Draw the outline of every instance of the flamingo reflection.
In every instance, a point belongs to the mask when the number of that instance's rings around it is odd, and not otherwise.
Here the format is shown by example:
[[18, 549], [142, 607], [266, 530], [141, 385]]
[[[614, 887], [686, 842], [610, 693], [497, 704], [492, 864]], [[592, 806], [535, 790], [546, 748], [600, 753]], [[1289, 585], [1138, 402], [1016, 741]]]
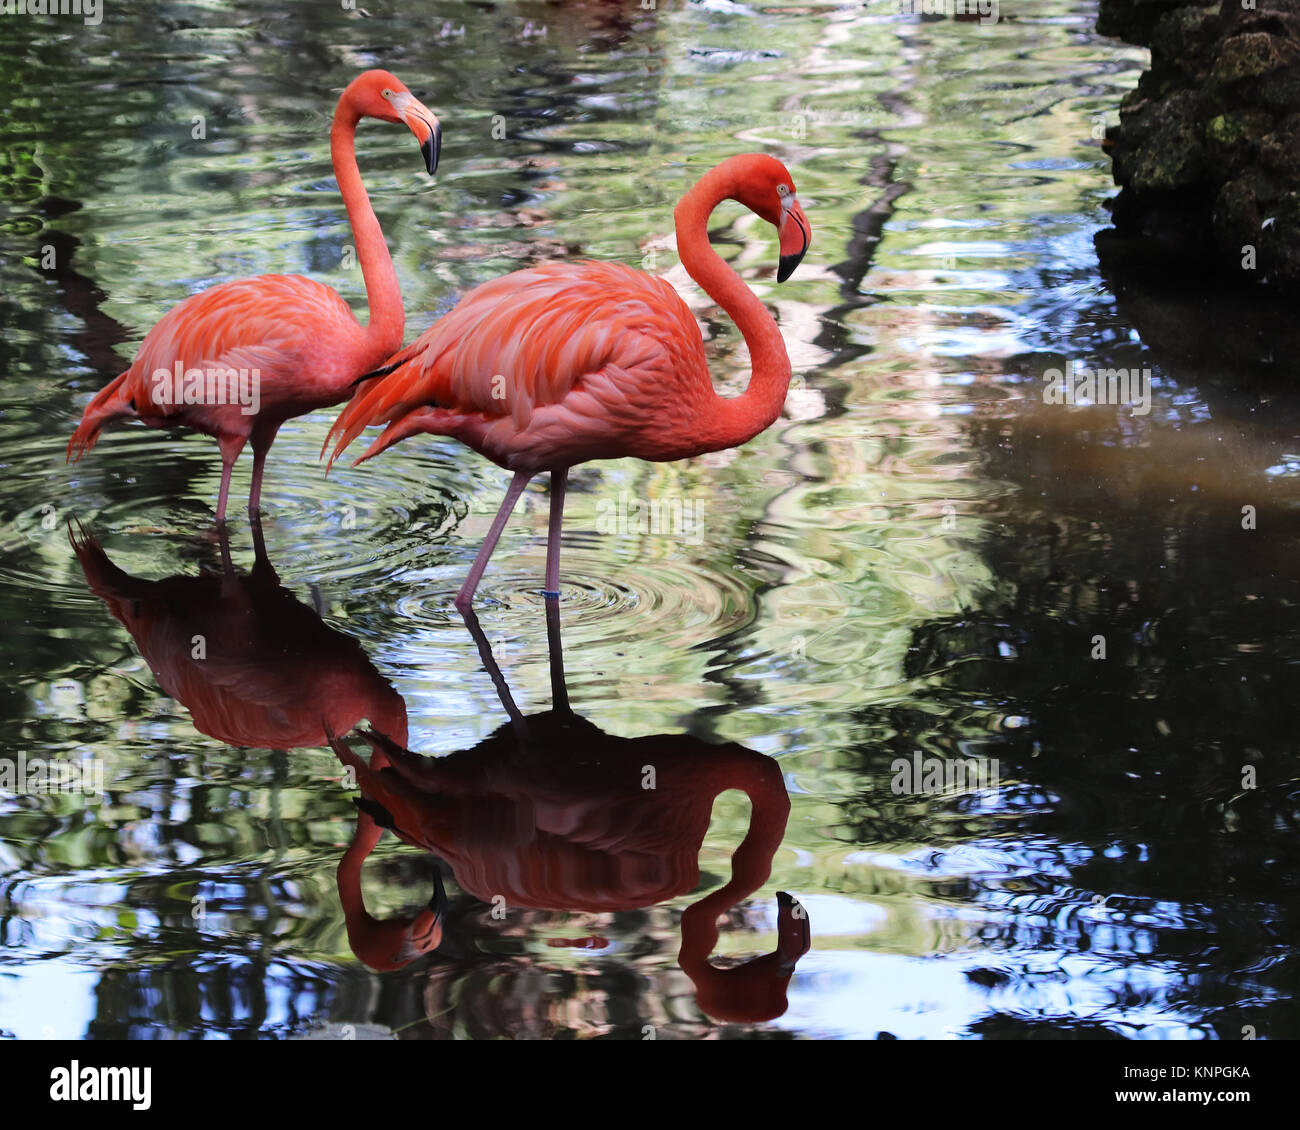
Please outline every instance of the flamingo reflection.
[[700, 1008], [718, 1020], [756, 1023], [785, 1013], [787, 987], [798, 959], [810, 948], [809, 924], [803, 908], [785, 892], [778, 893], [778, 941], [773, 952], [725, 969], [708, 960], [719, 939], [717, 918], [765, 884], [786, 829], [790, 802], [776, 761], [732, 743], [715, 745], [681, 733], [627, 739], [609, 735], [570, 710], [565, 689], [556, 602], [546, 602], [554, 709], [525, 717], [518, 711], [473, 613], [466, 618], [510, 721], [472, 749], [433, 759], [413, 753], [381, 733], [367, 732], [369, 764], [341, 739], [331, 740], [339, 759], [354, 771], [361, 793], [356, 834], [338, 869], [339, 890], [352, 949], [364, 963], [378, 970], [394, 970], [442, 943], [441, 890], [417, 917], [379, 922], [366, 912], [361, 891], [360, 866], [387, 827], [405, 842], [446, 859], [464, 891], [493, 906], [602, 913], [639, 909], [692, 892], [699, 882], [698, 858], [716, 796], [729, 788], [746, 792], [753, 808], [748, 831], [732, 857], [731, 880], [684, 911], [679, 963], [694, 984]]
[[406, 741], [407, 715], [404, 701], [370, 661], [356, 640], [326, 625], [319, 614], [283, 587], [266, 553], [261, 524], [253, 521], [255, 563], [250, 574], [237, 573], [231, 559], [227, 531], [219, 527], [222, 571], [147, 580], [129, 575], [112, 562], [95, 538], [79, 523], [68, 534], [90, 588], [126, 628], [162, 689], [189, 709], [196, 729], [231, 745], [279, 750], [324, 745], [329, 734], [347, 731], [364, 719]]

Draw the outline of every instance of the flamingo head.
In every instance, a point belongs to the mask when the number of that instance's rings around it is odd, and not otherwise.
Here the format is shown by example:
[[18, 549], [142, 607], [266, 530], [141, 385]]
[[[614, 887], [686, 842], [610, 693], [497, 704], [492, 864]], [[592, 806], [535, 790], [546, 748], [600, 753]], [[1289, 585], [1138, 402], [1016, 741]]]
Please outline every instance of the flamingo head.
[[811, 227], [798, 199], [790, 173], [782, 162], [768, 155], [754, 154], [732, 159], [743, 162], [732, 197], [778, 229], [780, 255], [777, 282], [785, 282], [802, 261], [811, 241]]
[[440, 876], [435, 872], [436, 891], [428, 906], [414, 917], [400, 917], [378, 920], [366, 913], [364, 906], [351, 905], [345, 907], [345, 921], [350, 947], [361, 962], [377, 972], [396, 972], [418, 958], [439, 948], [443, 942], [445, 894]]
[[418, 140], [429, 173], [433, 174], [437, 169], [441, 147], [441, 127], [437, 116], [411, 93], [404, 84], [389, 72], [381, 69], [373, 69], [365, 72], [351, 82], [340, 100], [349, 102], [358, 117], [368, 116], [384, 121], [405, 124]]

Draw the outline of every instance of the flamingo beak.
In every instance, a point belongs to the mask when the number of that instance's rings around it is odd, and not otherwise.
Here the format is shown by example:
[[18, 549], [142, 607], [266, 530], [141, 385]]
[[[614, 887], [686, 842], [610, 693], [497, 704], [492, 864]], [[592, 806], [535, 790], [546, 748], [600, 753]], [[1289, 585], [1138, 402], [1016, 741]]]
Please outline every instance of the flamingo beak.
[[811, 932], [807, 913], [803, 906], [787, 892], [778, 890], [778, 949], [780, 968], [786, 972], [792, 971], [798, 961], [811, 947]]
[[435, 951], [441, 946], [443, 939], [444, 915], [446, 896], [440, 873], [435, 871], [435, 893], [426, 908], [407, 924], [397, 948], [384, 967], [384, 971], [396, 971], [422, 955]]
[[811, 238], [811, 228], [795, 195], [791, 193], [782, 200], [782, 212], [778, 228], [780, 253], [777, 282], [785, 282], [800, 264], [809, 246]]
[[402, 92], [393, 96], [392, 103], [400, 119], [407, 126], [419, 142], [429, 175], [435, 174], [438, 165], [441, 148], [441, 127], [437, 116], [415, 97], [407, 92]]
[[434, 875], [435, 891], [428, 904], [424, 914], [429, 915], [429, 943], [427, 948], [432, 949], [441, 944], [447, 904], [447, 896], [440, 871], [435, 869]]

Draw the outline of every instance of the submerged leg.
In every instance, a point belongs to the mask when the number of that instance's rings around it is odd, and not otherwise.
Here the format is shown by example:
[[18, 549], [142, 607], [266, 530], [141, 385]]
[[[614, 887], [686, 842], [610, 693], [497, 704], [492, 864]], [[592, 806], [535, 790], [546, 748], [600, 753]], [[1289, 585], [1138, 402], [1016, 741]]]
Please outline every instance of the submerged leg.
[[[250, 523], [255, 553], [254, 565], [251, 576], [268, 585], [279, 586], [278, 575], [268, 556], [263, 528], [260, 517], [255, 513], [250, 516]], [[314, 599], [318, 594], [314, 584], [312, 590]], [[323, 615], [323, 610], [317, 603], [317, 611]]]
[[560, 625], [559, 603], [549, 599], [545, 605], [550, 673], [552, 690], [552, 709], [557, 713], [570, 714], [570, 708], [564, 671]]
[[480, 658], [498, 693], [501, 702], [512, 722], [518, 739], [523, 742], [531, 739], [526, 720], [519, 710], [501, 671], [492, 653], [490, 644], [472, 608], [465, 608], [462, 613], [466, 624], [475, 642]]
[[559, 598], [559, 562], [562, 532], [562, 520], [568, 471], [567, 467], [551, 471], [551, 492], [545, 585], [543, 596], [550, 598]]
[[455, 599], [455, 606], [463, 613], [471, 604], [477, 585], [483, 574], [501, 533], [520, 495], [531, 477], [530, 473], [520, 471], [515, 473], [501, 506], [479, 550], [470, 572]]

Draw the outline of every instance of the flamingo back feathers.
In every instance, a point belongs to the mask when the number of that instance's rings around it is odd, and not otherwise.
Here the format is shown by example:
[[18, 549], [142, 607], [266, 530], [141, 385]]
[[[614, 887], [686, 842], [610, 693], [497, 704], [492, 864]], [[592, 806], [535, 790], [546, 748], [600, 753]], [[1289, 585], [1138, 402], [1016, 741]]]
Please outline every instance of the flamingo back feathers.
[[363, 384], [335, 423], [325, 444], [338, 439], [330, 463], [369, 425], [382, 422], [391, 425], [363, 458], [368, 458], [408, 435], [430, 430], [453, 434], [495, 458], [483, 442], [485, 434], [522, 436], [532, 428], [545, 430], [547, 409], [564, 406], [610, 425], [634, 402], [671, 397], [674, 377], [711, 390], [699, 328], [692, 314], [667, 282], [614, 262], [549, 263], [494, 280], [473, 290], [447, 315], [386, 364], [392, 371]]
[[257, 373], [257, 406], [283, 418], [343, 400], [357, 371], [383, 359], [366, 352], [365, 334], [344, 300], [332, 289], [301, 276], [265, 275], [221, 284], [191, 296], [169, 310], [144, 339], [130, 368], [107, 386], [88, 404], [68, 446], [68, 458], [74, 461], [92, 447], [103, 426], [115, 419], [133, 416], [155, 426], [186, 425], [219, 435], [233, 429], [248, 434], [255, 416], [242, 412], [243, 405], [185, 404], [158, 395], [157, 371], [231, 369]]

